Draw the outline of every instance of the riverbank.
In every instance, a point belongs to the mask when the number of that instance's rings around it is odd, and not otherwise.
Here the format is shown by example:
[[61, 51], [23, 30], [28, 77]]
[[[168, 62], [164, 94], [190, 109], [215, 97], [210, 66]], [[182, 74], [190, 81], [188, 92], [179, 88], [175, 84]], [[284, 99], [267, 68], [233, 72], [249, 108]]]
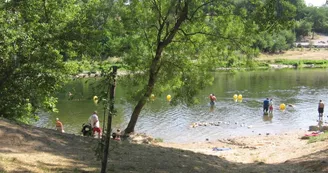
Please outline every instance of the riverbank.
[[[309, 144], [306, 140], [299, 139], [306, 131], [298, 131], [274, 135], [259, 135], [234, 138], [221, 141], [217, 140], [186, 144], [166, 143], [161, 142], [157, 143], [146, 143], [122, 141], [112, 141], [109, 156], [109, 172], [121, 173], [139, 173], [150, 172], [154, 173], [189, 172], [226, 172], [230, 173], [239, 172], [247, 173], [268, 172], [296, 172], [300, 173], [317, 172], [328, 172], [328, 163], [326, 160], [328, 156], [328, 145], [327, 141], [318, 142]], [[0, 119], [0, 172], [99, 172], [100, 168], [100, 161], [97, 160], [94, 150], [97, 146], [98, 140], [92, 138], [60, 133], [54, 130], [34, 127], [15, 123], [4, 119]]]
[[[270, 69], [291, 68], [328, 68], [328, 48], [296, 48], [289, 50], [282, 53], [268, 54], [260, 54], [259, 57], [255, 58], [254, 61], [256, 65], [255, 69], [272, 68]], [[78, 74], [73, 77], [76, 78], [100, 77], [103, 75], [99, 71], [92, 73], [88, 71], [83, 72]], [[124, 70], [118, 70], [117, 75], [121, 76], [129, 74]], [[231, 70], [235, 68], [228, 67], [217, 67], [217, 70]], [[243, 69], [247, 67], [239, 67], [236, 69]]]

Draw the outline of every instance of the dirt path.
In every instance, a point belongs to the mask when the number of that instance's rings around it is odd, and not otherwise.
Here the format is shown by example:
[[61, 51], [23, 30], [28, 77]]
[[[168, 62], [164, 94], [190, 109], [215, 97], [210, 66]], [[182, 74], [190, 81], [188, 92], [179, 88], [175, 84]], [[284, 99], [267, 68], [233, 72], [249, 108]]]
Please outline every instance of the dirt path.
[[[300, 173], [317, 172], [328, 172], [328, 162], [326, 161], [328, 156], [328, 144], [326, 141], [309, 144], [299, 138], [306, 132], [302, 131], [290, 132], [285, 134], [243, 137], [221, 141], [212, 141], [186, 144], [166, 143], [142, 144], [126, 141], [112, 141], [109, 156], [109, 172], [122, 173], [155, 173], [224, 172], [233, 173], [290, 172]], [[0, 172], [95, 172], [100, 172], [100, 162], [96, 159], [94, 150], [97, 145], [97, 139], [90, 138], [67, 134], [61, 134], [54, 130], [33, 127], [25, 125], [21, 125], [10, 122], [8, 120], [0, 119]], [[213, 147], [220, 148], [231, 148], [231, 150], [223, 151], [213, 151]]]
[[261, 56], [255, 60], [264, 61], [262, 60], [269, 61], [273, 61], [277, 59], [299, 60], [328, 60], [328, 50], [324, 49], [307, 49], [307, 48], [302, 50], [299, 48], [296, 50], [291, 50], [287, 51], [282, 54], [261, 54]]

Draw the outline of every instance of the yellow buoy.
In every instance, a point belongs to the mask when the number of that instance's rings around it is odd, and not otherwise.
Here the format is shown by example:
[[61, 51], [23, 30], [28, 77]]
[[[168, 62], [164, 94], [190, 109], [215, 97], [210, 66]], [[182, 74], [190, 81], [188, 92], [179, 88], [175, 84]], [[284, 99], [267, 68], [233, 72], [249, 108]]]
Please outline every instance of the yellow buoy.
[[166, 99], [168, 100], [166, 101], [171, 101], [171, 95], [167, 95]]
[[242, 95], [240, 93], [238, 96], [238, 100], [242, 100]]
[[98, 98], [99, 97], [95, 96], [93, 98], [94, 103], [97, 104], [98, 102]]
[[237, 94], [234, 94], [233, 99], [236, 100], [237, 100], [237, 96], [238, 98]]
[[279, 107], [280, 109], [281, 110], [285, 110], [286, 106], [283, 102], [282, 105], [281, 103]]
[[155, 95], [153, 94], [151, 94], [150, 98], [152, 99], [150, 100], [155, 100]]

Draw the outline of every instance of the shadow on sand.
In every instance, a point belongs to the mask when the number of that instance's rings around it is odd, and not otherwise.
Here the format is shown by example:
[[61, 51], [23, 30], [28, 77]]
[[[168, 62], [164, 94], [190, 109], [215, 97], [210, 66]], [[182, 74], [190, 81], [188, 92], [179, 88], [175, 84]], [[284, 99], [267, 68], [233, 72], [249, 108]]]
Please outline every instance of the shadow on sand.
[[[290, 160], [280, 164], [267, 164], [262, 162], [258, 162], [247, 164], [230, 162], [220, 157], [202, 154], [189, 151], [170, 148], [165, 148], [153, 145], [128, 143], [124, 141], [118, 142], [112, 140], [109, 156], [110, 158], [107, 172], [124, 173], [215, 173], [223, 172], [232, 173], [282, 172], [280, 173], [289, 172], [301, 173], [316, 172], [324, 172], [328, 167], [327, 161], [328, 155], [328, 150], [321, 151], [303, 157]], [[0, 119], [0, 172], [96, 172], [100, 172], [100, 161], [96, 160], [94, 149], [97, 145], [98, 140], [93, 138], [78, 136], [70, 134], [61, 134], [54, 130], [34, 127], [10, 122], [8, 120]], [[35, 162], [26, 161], [29, 157], [16, 157], [15, 154], [32, 155], [46, 153], [53, 156], [66, 159], [69, 163], [64, 165], [58, 164], [62, 160], [50, 160], [53, 158], [37, 158]], [[14, 170], [8, 171], [8, 166]], [[38, 169], [34, 170], [35, 166]]]

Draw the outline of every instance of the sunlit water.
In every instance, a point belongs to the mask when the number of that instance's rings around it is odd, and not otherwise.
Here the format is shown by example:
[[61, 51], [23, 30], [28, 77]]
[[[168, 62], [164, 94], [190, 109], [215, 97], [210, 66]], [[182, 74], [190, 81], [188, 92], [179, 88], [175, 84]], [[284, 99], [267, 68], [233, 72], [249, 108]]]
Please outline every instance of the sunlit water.
[[[308, 125], [315, 125], [318, 118], [317, 106], [320, 99], [326, 102], [328, 73], [326, 69], [304, 69], [300, 70], [290, 69], [284, 69], [282, 70], [276, 70], [232, 73], [226, 72], [220, 72], [214, 73], [215, 77], [214, 85], [210, 86], [202, 91], [198, 96], [200, 104], [189, 107], [183, 105], [171, 106], [166, 100], [166, 96], [157, 97], [154, 102], [149, 102], [144, 108], [139, 117], [135, 130], [139, 132], [148, 134], [156, 138], [160, 138], [167, 142], [190, 142], [221, 139], [229, 137], [245, 135], [266, 135], [267, 133], [274, 134], [288, 130], [299, 129], [308, 129]], [[87, 121], [88, 118], [94, 110], [98, 110], [101, 121], [101, 127], [103, 124], [103, 106], [94, 104], [92, 100], [92, 88], [89, 84], [98, 81], [94, 79], [86, 83], [85, 80], [81, 80], [75, 81], [68, 85], [60, 96], [58, 105], [59, 113], [53, 114], [44, 114], [36, 124], [43, 127], [54, 128], [55, 124], [54, 120], [58, 116], [63, 123], [66, 133], [72, 133], [79, 134], [83, 123]], [[128, 122], [133, 109], [134, 104], [125, 100], [126, 96], [126, 88], [123, 89], [118, 82], [117, 87], [115, 108], [118, 110], [118, 115], [114, 118], [113, 127], [124, 129]], [[266, 97], [273, 98], [274, 104], [274, 109], [273, 116], [263, 116], [262, 109], [262, 105], [263, 101]], [[217, 96], [217, 101], [215, 107], [211, 111], [208, 96], [211, 92]], [[209, 125], [192, 128], [191, 125], [196, 122], [209, 123], [217, 123], [222, 122], [219, 126]], [[294, 105], [294, 108], [289, 107], [284, 111], [279, 111], [279, 105], [282, 103]], [[242, 102], [234, 102], [233, 97], [234, 94], [242, 94], [243, 98]], [[72, 100], [68, 100], [67, 92], [71, 91], [76, 97]]]

